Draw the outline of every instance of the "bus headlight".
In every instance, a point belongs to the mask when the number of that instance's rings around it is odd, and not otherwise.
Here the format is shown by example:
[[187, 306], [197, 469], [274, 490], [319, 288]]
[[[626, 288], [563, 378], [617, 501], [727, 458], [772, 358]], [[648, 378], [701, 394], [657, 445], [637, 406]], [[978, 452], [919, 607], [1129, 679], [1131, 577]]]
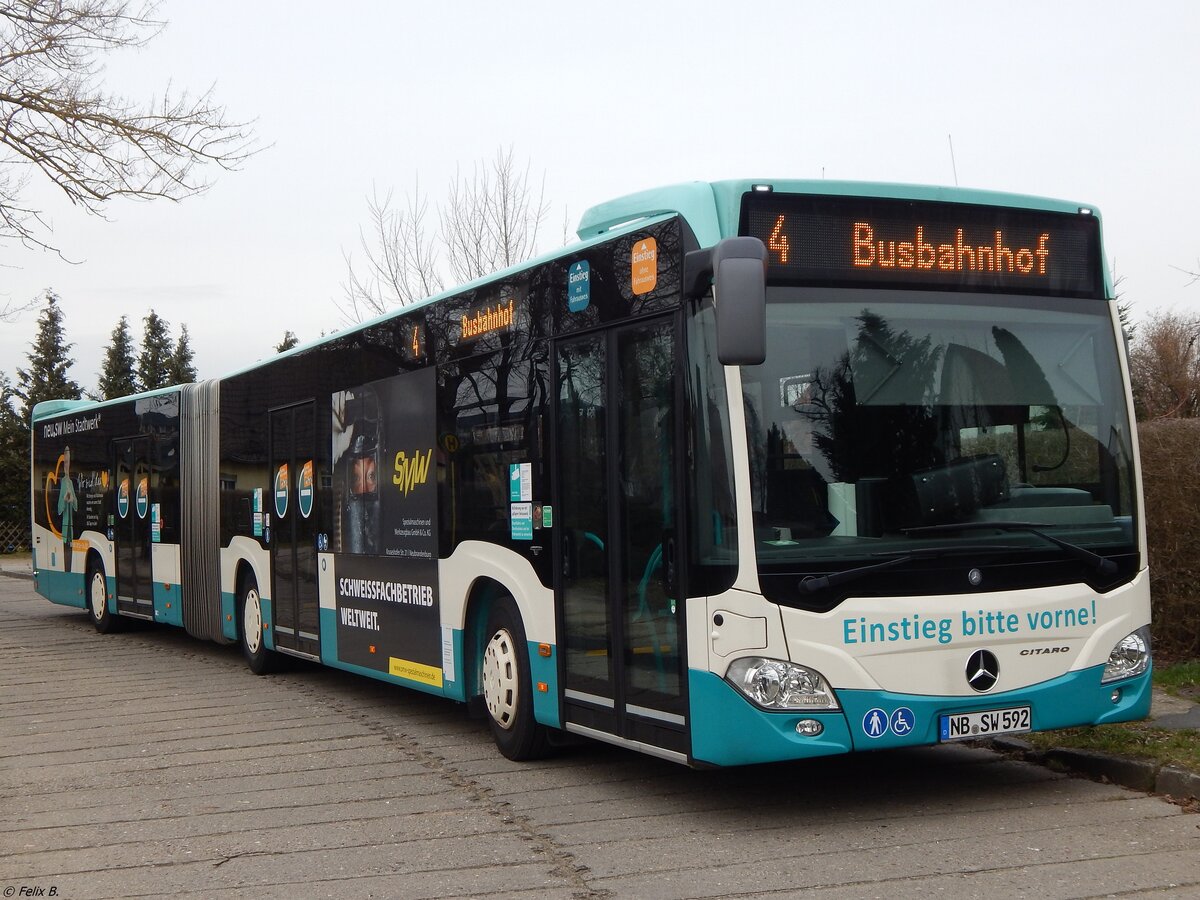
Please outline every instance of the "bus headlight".
[[788, 710], [839, 709], [839, 704], [831, 688], [822, 675], [814, 670], [786, 661], [757, 657], [746, 657], [734, 661], [727, 670], [726, 679], [749, 699], [761, 707], [772, 710]]
[[1150, 627], [1143, 627], [1125, 637], [1112, 649], [1102, 677], [1102, 684], [1139, 675], [1146, 671], [1151, 660]]

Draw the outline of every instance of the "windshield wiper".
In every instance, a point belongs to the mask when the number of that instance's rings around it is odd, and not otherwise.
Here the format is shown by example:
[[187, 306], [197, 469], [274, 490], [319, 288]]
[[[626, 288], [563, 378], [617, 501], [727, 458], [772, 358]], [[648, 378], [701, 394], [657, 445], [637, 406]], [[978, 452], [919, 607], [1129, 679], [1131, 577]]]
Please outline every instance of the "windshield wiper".
[[1066, 541], [1046, 533], [1040, 529], [1052, 526], [1048, 523], [1020, 522], [970, 522], [925, 526], [902, 529], [903, 533], [910, 536], [921, 536], [946, 532], [990, 530], [1027, 532], [1035, 535], [1063, 550], [1067, 555], [1088, 565], [1095, 571], [1104, 575], [1114, 575], [1119, 569], [1115, 562], [1083, 547]]
[[854, 581], [877, 572], [917, 560], [940, 558], [946, 556], [979, 553], [1012, 552], [1021, 548], [1008, 545], [966, 545], [954, 547], [925, 548], [912, 551], [875, 564], [851, 568], [823, 576], [808, 576], [799, 581], [799, 588], [803, 591], [811, 593]]

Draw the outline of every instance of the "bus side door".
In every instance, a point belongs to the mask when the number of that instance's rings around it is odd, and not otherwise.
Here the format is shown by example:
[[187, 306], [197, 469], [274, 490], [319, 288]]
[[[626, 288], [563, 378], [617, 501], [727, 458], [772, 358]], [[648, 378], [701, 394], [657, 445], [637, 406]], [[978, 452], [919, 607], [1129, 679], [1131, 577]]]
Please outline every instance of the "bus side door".
[[319, 659], [319, 604], [317, 584], [316, 525], [314, 470], [315, 464], [315, 403], [310, 401], [270, 411], [271, 501], [266, 505], [271, 514], [272, 610], [275, 643], [278, 648]]
[[117, 605], [119, 613], [152, 619], [154, 614], [150, 496], [151, 482], [151, 440], [148, 435], [114, 441], [115, 460], [114, 481], [117, 493], [115, 527]]
[[556, 584], [561, 613], [560, 647], [564, 647], [564, 721], [677, 752], [687, 752], [684, 687], [683, 606], [678, 478], [680, 379], [679, 318], [669, 315], [557, 341], [555, 406], [556, 488], [560, 532], [556, 545]]

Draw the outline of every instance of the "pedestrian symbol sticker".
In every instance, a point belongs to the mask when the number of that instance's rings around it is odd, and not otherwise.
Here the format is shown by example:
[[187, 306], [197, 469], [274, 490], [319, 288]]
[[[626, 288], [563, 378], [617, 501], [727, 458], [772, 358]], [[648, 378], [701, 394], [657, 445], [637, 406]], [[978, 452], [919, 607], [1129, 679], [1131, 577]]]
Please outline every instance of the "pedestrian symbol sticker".
[[866, 712], [861, 723], [864, 732], [869, 738], [876, 739], [881, 737], [888, 733], [890, 727], [888, 714], [880, 708], [872, 708]]
[[905, 707], [901, 707], [893, 711], [889, 722], [892, 732], [898, 737], [903, 737], [908, 735], [913, 730], [915, 722], [915, 717], [911, 709]]

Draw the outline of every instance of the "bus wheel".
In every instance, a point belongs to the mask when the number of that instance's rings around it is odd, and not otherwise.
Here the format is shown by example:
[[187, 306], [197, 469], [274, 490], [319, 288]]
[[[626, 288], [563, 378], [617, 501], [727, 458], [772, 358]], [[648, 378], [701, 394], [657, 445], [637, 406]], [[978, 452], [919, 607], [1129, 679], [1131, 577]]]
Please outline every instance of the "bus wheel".
[[278, 663], [278, 655], [265, 646], [261, 597], [254, 576], [244, 578], [239, 594], [238, 611], [240, 642], [243, 654], [251, 671], [258, 675], [264, 675], [276, 670]]
[[546, 728], [535, 721], [533, 710], [531, 681], [525, 632], [515, 602], [508, 596], [498, 598], [491, 606], [486, 633], [489, 637], [482, 653], [481, 682], [489, 723], [495, 741], [503, 756], [516, 761], [534, 759], [545, 755], [548, 745]]
[[89, 617], [97, 632], [107, 634], [118, 630], [120, 623], [117, 616], [109, 611], [107, 601], [107, 583], [103, 563], [96, 558], [88, 561], [86, 573], [88, 609]]

